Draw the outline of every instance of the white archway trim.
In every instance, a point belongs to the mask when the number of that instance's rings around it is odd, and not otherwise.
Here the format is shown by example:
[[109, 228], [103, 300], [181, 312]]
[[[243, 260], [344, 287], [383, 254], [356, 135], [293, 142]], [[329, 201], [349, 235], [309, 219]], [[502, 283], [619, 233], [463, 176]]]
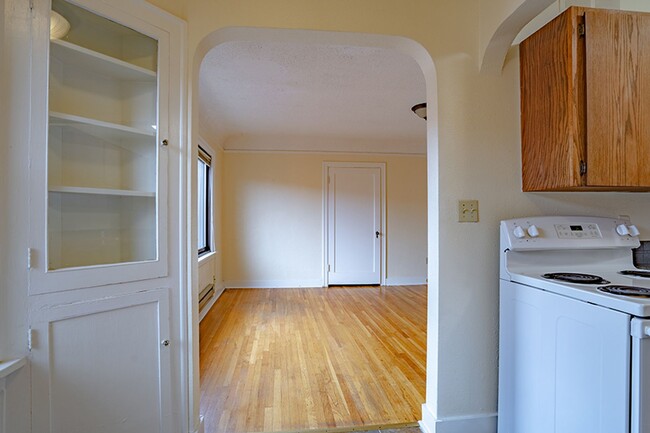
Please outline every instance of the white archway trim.
[[[197, 143], [199, 138], [198, 93], [199, 74], [202, 61], [208, 52], [220, 44], [239, 41], [337, 45], [395, 49], [413, 58], [419, 65], [425, 77], [427, 100], [428, 218], [428, 305], [426, 402], [423, 406], [423, 411], [435, 414], [437, 410], [438, 374], [438, 326], [439, 320], [438, 297], [439, 241], [438, 236], [439, 226], [438, 110], [437, 77], [433, 61], [427, 50], [421, 45], [413, 40], [404, 37], [373, 34], [281, 29], [238, 27], [229, 27], [217, 30], [207, 35], [200, 41], [192, 58], [190, 77], [190, 100], [189, 143], [192, 143], [192, 155], [187, 165], [188, 184], [194, 185], [196, 167], [193, 163], [197, 155]], [[197, 293], [192, 289], [188, 295], [190, 299], [188, 307], [188, 339], [191, 343], [189, 358], [189, 423], [191, 432], [202, 432], [202, 426], [199, 417], [199, 401], [200, 397], [199, 370], [198, 308]], [[189, 199], [187, 220], [196, 225], [196, 216], [191, 214], [196, 205], [195, 188], [192, 188], [192, 193]], [[195, 287], [198, 269], [195, 263], [188, 263], [192, 280], [189, 287]]]
[[504, 64], [505, 59], [512, 43], [523, 27], [535, 17], [540, 14], [557, 0], [500, 0], [498, 4], [492, 0], [482, 0], [480, 12], [480, 72], [495, 73], [500, 73]]

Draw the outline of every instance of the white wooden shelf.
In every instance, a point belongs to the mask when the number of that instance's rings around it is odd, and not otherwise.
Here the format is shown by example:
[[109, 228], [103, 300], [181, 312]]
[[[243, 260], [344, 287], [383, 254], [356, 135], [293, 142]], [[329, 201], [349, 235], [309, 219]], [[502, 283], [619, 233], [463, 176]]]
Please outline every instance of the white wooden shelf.
[[49, 192], [59, 193], [78, 194], [101, 195], [112, 196], [135, 197], [155, 197], [155, 192], [133, 190], [98, 188], [80, 187], [60, 186], [49, 186]]
[[123, 139], [149, 137], [154, 137], [155, 135], [153, 128], [149, 131], [118, 124], [107, 122], [75, 115], [60, 112], [50, 111], [49, 116], [50, 126], [70, 126], [87, 133], [102, 139], [115, 142]]
[[0, 362], [0, 379], [4, 378], [23, 367], [26, 363], [26, 358], [21, 358], [17, 359]]
[[62, 61], [64, 64], [95, 72], [101, 75], [121, 80], [134, 81], [148, 81], [155, 82], [157, 76], [156, 72], [140, 67], [116, 58], [108, 56], [92, 50], [61, 40], [53, 39], [50, 44], [51, 56]]

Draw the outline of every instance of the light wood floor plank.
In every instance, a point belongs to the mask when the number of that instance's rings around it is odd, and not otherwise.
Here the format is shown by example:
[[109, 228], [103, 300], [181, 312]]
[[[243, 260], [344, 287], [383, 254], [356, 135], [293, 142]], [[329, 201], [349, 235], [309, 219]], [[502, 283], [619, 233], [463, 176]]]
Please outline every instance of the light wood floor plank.
[[427, 295], [425, 286], [396, 286], [392, 287], [332, 287], [325, 289], [243, 289], [225, 291], [200, 326], [201, 413], [205, 416], [206, 433], [286, 432], [313, 429], [317, 430], [413, 423], [421, 418], [421, 406], [425, 399], [426, 313]]

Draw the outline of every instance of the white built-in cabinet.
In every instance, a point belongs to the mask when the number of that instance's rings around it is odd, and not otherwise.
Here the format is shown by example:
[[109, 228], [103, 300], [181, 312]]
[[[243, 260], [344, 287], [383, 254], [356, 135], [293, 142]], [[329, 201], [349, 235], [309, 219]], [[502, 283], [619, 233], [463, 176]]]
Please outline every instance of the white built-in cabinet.
[[[48, 175], [34, 184], [35, 227], [43, 229], [34, 231], [30, 293], [41, 293], [165, 276], [167, 264], [167, 197], [168, 131], [169, 43], [156, 27], [137, 30], [83, 4], [59, 0], [52, 0], [51, 9], [70, 23], [70, 30], [63, 37], [50, 39], [47, 45], [48, 65], [46, 103], [47, 129], [42, 130], [45, 149], [37, 149], [32, 162], [40, 166], [38, 172]], [[48, 156], [40, 161], [41, 151]], [[108, 12], [104, 2], [99, 3]]]
[[[181, 155], [180, 45], [169, 40], [178, 29], [165, 27], [174, 21], [141, 0], [34, 0], [32, 36], [32, 112], [29, 168], [30, 172], [29, 321], [31, 330], [32, 408], [32, 432], [44, 433], [181, 432], [181, 413], [171, 407], [179, 407], [180, 383], [180, 256], [179, 188], [169, 189], [168, 184], [181, 185], [179, 170]], [[49, 37], [51, 10], [64, 17], [71, 27], [64, 36]]]

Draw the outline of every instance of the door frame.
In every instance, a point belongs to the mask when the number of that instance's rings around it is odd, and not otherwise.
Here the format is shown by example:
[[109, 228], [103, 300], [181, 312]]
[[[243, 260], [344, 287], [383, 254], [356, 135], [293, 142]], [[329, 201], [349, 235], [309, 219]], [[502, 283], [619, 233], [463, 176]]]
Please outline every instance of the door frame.
[[386, 282], [386, 230], [387, 226], [386, 221], [386, 163], [380, 162], [323, 162], [322, 179], [322, 281], [322, 287], [328, 287], [329, 283], [328, 265], [329, 247], [329, 238], [328, 234], [329, 226], [329, 184], [328, 179], [330, 168], [379, 168], [380, 172], [380, 224], [381, 228], [380, 257], [380, 285], [384, 286]]

